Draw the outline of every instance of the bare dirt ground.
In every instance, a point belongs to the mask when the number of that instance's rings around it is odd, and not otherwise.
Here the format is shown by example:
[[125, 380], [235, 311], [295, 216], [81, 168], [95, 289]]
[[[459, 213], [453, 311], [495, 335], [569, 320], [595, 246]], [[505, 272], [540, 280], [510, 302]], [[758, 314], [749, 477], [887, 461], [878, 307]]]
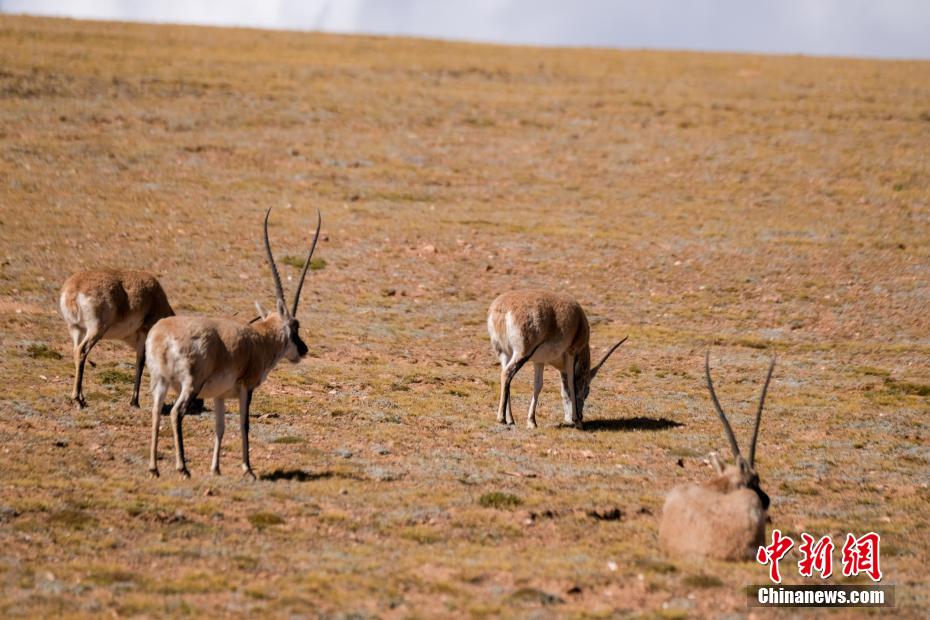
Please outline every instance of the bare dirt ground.
[[[880, 532], [885, 582], [897, 585], [897, 614], [919, 617], [930, 603], [928, 515], [930, 448], [930, 63], [482, 46], [414, 40], [63, 21], [4, 16], [0, 18], [0, 377], [0, 612], [4, 615], [319, 615], [341, 617], [526, 616], [748, 616], [745, 587], [765, 582], [767, 569], [755, 564], [692, 563], [660, 555], [655, 537], [664, 492], [676, 483], [708, 477], [702, 457], [727, 446], [702, 382], [702, 354], [712, 348], [720, 396], [741, 437], [746, 437], [770, 351], [780, 356], [761, 432], [759, 470], [772, 501], [772, 526], [793, 535]], [[281, 365], [255, 395], [251, 462], [262, 479], [253, 483], [239, 477], [236, 405], [231, 402], [221, 478], [209, 476], [212, 414], [186, 418], [190, 481], [173, 475], [171, 436], [163, 425], [161, 479], [147, 478], [148, 412], [128, 408], [132, 354], [123, 344], [102, 343], [87, 376], [88, 410], [76, 411], [67, 400], [72, 370], [67, 332], [57, 310], [58, 288], [70, 272], [96, 266], [139, 268], [157, 273], [179, 313], [252, 317], [254, 300], [270, 305], [274, 292], [261, 254], [260, 217], [270, 205], [277, 256], [302, 256], [320, 207], [325, 231], [300, 312], [311, 354], [300, 366]], [[535, 432], [523, 428], [531, 372], [515, 381], [516, 429], [495, 424], [498, 372], [484, 328], [486, 307], [499, 292], [522, 285], [565, 291], [579, 298], [591, 318], [595, 353], [625, 334], [631, 335], [591, 388], [585, 432], [562, 427], [557, 374], [548, 370]], [[782, 565], [788, 583], [799, 583], [794, 554]], [[282, 264], [288, 286], [299, 270]]]

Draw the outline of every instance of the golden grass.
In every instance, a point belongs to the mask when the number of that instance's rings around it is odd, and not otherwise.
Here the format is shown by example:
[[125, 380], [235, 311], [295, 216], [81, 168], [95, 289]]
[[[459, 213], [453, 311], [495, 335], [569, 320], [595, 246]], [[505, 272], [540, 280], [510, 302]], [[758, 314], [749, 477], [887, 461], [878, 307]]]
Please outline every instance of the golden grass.
[[[780, 354], [760, 438], [760, 474], [773, 499], [772, 524], [788, 532], [880, 531], [890, 552], [881, 558], [903, 615], [919, 615], [927, 606], [927, 508], [930, 261], [930, 63], [736, 55], [501, 47], [402, 39], [0, 17], [0, 365], [5, 387], [0, 400], [0, 541], [4, 549], [0, 612], [7, 615], [223, 615], [354, 614], [386, 617], [558, 615], [700, 617], [745, 609], [745, 586], [765, 581], [764, 569], [751, 563], [692, 565], [658, 553], [655, 529], [666, 489], [709, 474], [700, 457], [725, 445], [702, 384], [701, 357], [710, 346], [720, 398], [745, 438], [770, 351]], [[290, 292], [321, 208], [324, 230], [299, 314], [312, 355], [300, 366], [279, 366], [255, 396], [251, 454], [259, 482], [240, 480], [235, 403], [231, 408], [220, 479], [209, 476], [212, 413], [184, 421], [192, 480], [147, 478], [148, 414], [127, 408], [132, 351], [117, 342], [99, 345], [85, 382], [90, 408], [78, 413], [67, 403], [72, 369], [69, 337], [57, 313], [57, 290], [71, 271], [105, 264], [154, 271], [180, 313], [253, 316], [255, 299], [267, 305], [273, 294], [261, 254], [260, 217], [272, 206], [271, 238]], [[536, 432], [522, 428], [530, 377], [521, 375], [515, 386], [515, 430], [494, 424], [497, 372], [484, 330], [484, 312], [494, 295], [520, 285], [571, 292], [588, 308], [596, 350], [629, 333], [630, 339], [598, 377], [586, 411], [591, 433], [562, 428], [556, 375], [547, 374]], [[163, 427], [161, 458], [171, 458], [170, 433]]]

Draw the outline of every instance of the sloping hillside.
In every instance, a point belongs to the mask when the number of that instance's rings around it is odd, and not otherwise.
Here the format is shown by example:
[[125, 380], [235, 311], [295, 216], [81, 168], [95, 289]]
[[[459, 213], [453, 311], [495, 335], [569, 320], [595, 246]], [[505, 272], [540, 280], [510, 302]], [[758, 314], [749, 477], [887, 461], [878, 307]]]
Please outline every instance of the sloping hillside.
[[[741, 437], [747, 435], [770, 352], [780, 356], [761, 430], [759, 467], [775, 527], [794, 535], [881, 532], [885, 581], [897, 585], [897, 611], [917, 616], [930, 602], [926, 575], [930, 388], [930, 64], [791, 57], [495, 47], [415, 40], [0, 17], [0, 421], [0, 611], [4, 615], [274, 615], [323, 613], [334, 617], [639, 615], [696, 616], [746, 610], [745, 586], [766, 581], [765, 568], [755, 564], [697, 564], [660, 556], [655, 538], [664, 491], [678, 483], [710, 475], [701, 458], [727, 446], [702, 383], [703, 351], [712, 348], [718, 392]], [[325, 231], [300, 312], [311, 356], [298, 366], [282, 364], [255, 395], [251, 438], [256, 484], [238, 477], [239, 436], [231, 416], [224, 446], [224, 477], [209, 476], [213, 414], [193, 415], [184, 422], [191, 481], [172, 474], [170, 432], [162, 426], [163, 477], [147, 478], [148, 412], [128, 408], [133, 353], [121, 343], [101, 343], [85, 382], [90, 407], [78, 412], [68, 401], [72, 369], [69, 336], [56, 308], [59, 286], [73, 270], [106, 265], [156, 272], [179, 313], [252, 317], [254, 300], [270, 305], [274, 290], [261, 253], [260, 218], [270, 205], [272, 241], [291, 289], [319, 207]], [[523, 428], [531, 371], [515, 381], [515, 429], [495, 424], [498, 370], [485, 333], [486, 306], [501, 291], [526, 285], [570, 292], [588, 309], [595, 352], [629, 333], [630, 338], [592, 385], [585, 432], [562, 427], [557, 373], [548, 370], [535, 432]], [[787, 584], [799, 582], [794, 559], [783, 566]]]

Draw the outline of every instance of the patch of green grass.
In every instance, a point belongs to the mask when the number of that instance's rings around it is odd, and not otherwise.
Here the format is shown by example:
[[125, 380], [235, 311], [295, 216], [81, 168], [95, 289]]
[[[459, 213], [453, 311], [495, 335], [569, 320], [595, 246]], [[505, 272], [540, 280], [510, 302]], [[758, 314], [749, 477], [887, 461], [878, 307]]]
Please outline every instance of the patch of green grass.
[[821, 489], [815, 484], [811, 482], [795, 481], [785, 481], [781, 483], [781, 490], [787, 494], [793, 494], [805, 496], [816, 496], [821, 494]]
[[923, 397], [930, 396], [930, 385], [926, 384], [915, 383], [895, 380], [890, 378], [886, 380], [886, 385], [889, 390], [908, 395], [922, 396]]
[[160, 594], [170, 595], [187, 594], [200, 594], [223, 591], [227, 588], [227, 584], [225, 580], [225, 576], [214, 573], [194, 572], [160, 584], [154, 590]]
[[97, 567], [91, 569], [89, 573], [85, 576], [85, 581], [100, 586], [111, 586], [117, 584], [124, 584], [135, 583], [138, 579], [137, 575], [121, 568], [111, 567]]
[[282, 517], [274, 513], [266, 512], [259, 512], [248, 515], [248, 520], [253, 526], [260, 530], [262, 530], [272, 526], [283, 524], [285, 521]]
[[912, 555], [913, 551], [908, 547], [902, 547], [893, 543], [890, 543], [883, 540], [881, 544], [881, 552], [882, 556], [891, 557], [896, 557]]
[[409, 192], [397, 191], [382, 191], [374, 193], [372, 198], [381, 199], [390, 202], [429, 202], [431, 198], [428, 195]]
[[235, 566], [241, 570], [251, 570], [257, 568], [259, 563], [257, 558], [247, 555], [235, 555], [232, 559]]
[[681, 457], [690, 457], [695, 458], [700, 457], [705, 453], [686, 446], [674, 446], [668, 449], [668, 453], [672, 456]]
[[733, 343], [734, 345], [739, 346], [762, 350], [767, 349], [770, 345], [769, 341], [765, 340], [750, 338], [749, 337], [736, 339]]
[[267, 600], [271, 597], [265, 592], [257, 588], [247, 588], [244, 592], [247, 597], [257, 600]]
[[697, 588], [709, 588], [720, 587], [724, 585], [724, 582], [716, 576], [704, 574], [686, 575], [682, 580], [682, 584]]
[[57, 351], [49, 347], [43, 343], [35, 343], [27, 346], [27, 354], [34, 359], [46, 359], [61, 360], [63, 356]]
[[659, 574], [669, 574], [677, 571], [677, 567], [672, 563], [653, 558], [639, 558], [634, 562], [637, 566], [644, 570]]
[[134, 380], [134, 376], [128, 372], [111, 368], [103, 370], [98, 373], [98, 377], [101, 383], [105, 385], [111, 385], [132, 384]]
[[82, 530], [93, 526], [97, 524], [97, 519], [92, 515], [79, 509], [67, 508], [52, 513], [49, 517], [49, 523], [52, 525], [77, 530]]
[[480, 127], [484, 128], [497, 126], [495, 120], [490, 118], [484, 117], [468, 117], [464, 119], [464, 123], [476, 127]]
[[[305, 258], [291, 255], [286, 255], [281, 260], [282, 263], [299, 269], [303, 269], [305, 262]], [[310, 266], [310, 271], [316, 271], [324, 269], [327, 264], [324, 258], [315, 257], [311, 259]]]
[[865, 396], [877, 404], [889, 405], [893, 405], [900, 399], [907, 396], [915, 396], [926, 397], [930, 396], [930, 385], [926, 384], [905, 381], [901, 381], [885, 376], [882, 390], [871, 389], [867, 386], [864, 392]]
[[271, 443], [278, 444], [292, 444], [303, 443], [304, 439], [299, 437], [293, 436], [282, 436], [272, 440]]
[[433, 528], [426, 525], [416, 525], [404, 528], [399, 531], [401, 537], [411, 540], [421, 544], [433, 544], [441, 541], [444, 538]]
[[31, 569], [27, 568], [22, 570], [16, 580], [16, 584], [21, 588], [26, 589], [30, 589], [34, 587], [35, 583], [35, 572]]
[[869, 366], [857, 366], [852, 369], [855, 373], [868, 376], [874, 376], [886, 378], [890, 376], [890, 371], [885, 370], [880, 368]]
[[478, 501], [479, 505], [486, 508], [509, 509], [518, 506], [522, 504], [522, 500], [515, 495], [496, 491], [483, 494]]

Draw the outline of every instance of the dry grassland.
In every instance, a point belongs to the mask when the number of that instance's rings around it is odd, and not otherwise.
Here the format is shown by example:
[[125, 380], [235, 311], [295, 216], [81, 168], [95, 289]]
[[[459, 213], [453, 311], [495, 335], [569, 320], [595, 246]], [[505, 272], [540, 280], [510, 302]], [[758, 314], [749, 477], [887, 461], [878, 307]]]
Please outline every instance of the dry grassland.
[[[759, 467], [775, 527], [792, 534], [882, 533], [885, 582], [897, 585], [898, 614], [919, 617], [929, 604], [930, 520], [930, 63], [817, 58], [504, 47], [365, 37], [85, 22], [0, 16], [0, 546], [0, 614], [7, 615], [312, 615], [389, 618], [451, 616], [699, 617], [748, 612], [744, 587], [767, 578], [758, 564], [696, 564], [660, 556], [655, 539], [663, 494], [671, 485], [708, 476], [702, 457], [727, 446], [702, 384], [702, 353], [712, 347], [719, 393], [742, 437], [747, 434], [770, 350], [780, 355], [760, 438]], [[185, 423], [191, 481], [172, 474], [170, 433], [163, 425], [161, 480], [147, 478], [148, 412], [127, 408], [133, 353], [121, 343], [99, 345], [85, 383], [90, 408], [77, 412], [68, 401], [72, 369], [67, 331], [57, 312], [57, 291], [68, 274], [83, 267], [116, 266], [154, 271], [180, 313], [252, 317], [255, 299], [269, 306], [274, 292], [261, 252], [260, 221], [266, 207], [274, 207], [271, 237], [291, 287], [320, 207], [325, 229], [300, 310], [311, 354], [300, 366], [281, 365], [255, 395], [251, 462], [262, 479], [254, 484], [237, 476], [239, 437], [231, 416], [220, 479], [209, 476], [213, 415], [191, 416]], [[593, 385], [585, 432], [562, 427], [557, 374], [548, 370], [535, 432], [523, 429], [531, 372], [515, 381], [516, 429], [495, 424], [498, 370], [486, 336], [485, 311], [498, 292], [524, 285], [568, 291], [589, 310], [595, 351], [629, 332], [630, 338]], [[795, 557], [783, 567], [789, 583], [799, 582]]]

